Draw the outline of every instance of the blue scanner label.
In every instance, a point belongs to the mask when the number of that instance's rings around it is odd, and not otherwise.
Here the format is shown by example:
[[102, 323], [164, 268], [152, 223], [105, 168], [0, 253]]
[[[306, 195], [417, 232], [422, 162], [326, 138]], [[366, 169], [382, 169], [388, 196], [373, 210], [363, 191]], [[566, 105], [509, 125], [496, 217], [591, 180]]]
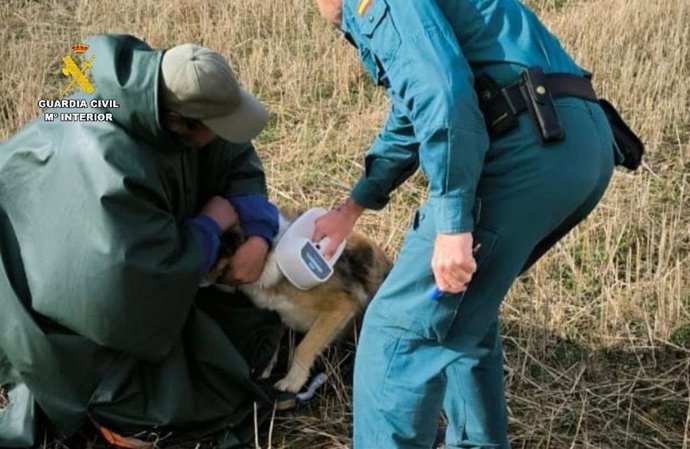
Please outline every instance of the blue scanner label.
[[316, 248], [311, 243], [306, 243], [301, 250], [301, 255], [302, 259], [313, 274], [320, 280], [325, 280], [331, 272], [331, 268], [330, 267]]

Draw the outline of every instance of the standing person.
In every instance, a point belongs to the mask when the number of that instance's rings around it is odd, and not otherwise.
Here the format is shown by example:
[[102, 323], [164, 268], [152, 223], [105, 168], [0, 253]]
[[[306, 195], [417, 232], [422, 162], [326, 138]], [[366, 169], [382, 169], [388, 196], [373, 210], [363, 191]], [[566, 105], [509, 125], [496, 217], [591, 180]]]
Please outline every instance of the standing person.
[[271, 360], [283, 329], [276, 315], [248, 307], [236, 307], [237, 297], [197, 291], [199, 283], [217, 256], [220, 234], [238, 221], [248, 239], [236, 252], [224, 281], [232, 284], [255, 281], [262, 271], [269, 245], [278, 227], [278, 211], [267, 199], [263, 168], [250, 140], [263, 129], [269, 114], [257, 100], [238, 85], [224, 56], [191, 43], [156, 51], [135, 37], [123, 35], [98, 35], [85, 39], [94, 58], [89, 75], [93, 80], [94, 95], [77, 94], [71, 99], [108, 100], [107, 111], [85, 108], [78, 112], [109, 112], [114, 120], [102, 122], [47, 122], [38, 117], [0, 145], [0, 384], [9, 389], [10, 407], [0, 414], [0, 446], [29, 445], [25, 422], [16, 419], [16, 411], [31, 410], [31, 395], [55, 428], [69, 436], [85, 422], [92, 421], [113, 441], [118, 435], [149, 431], [177, 439], [199, 437], [223, 430], [225, 448], [247, 441], [253, 432], [255, 404], [270, 406], [270, 400], [255, 380]]
[[397, 2], [390, 0], [316, 0], [322, 15], [341, 29], [374, 81], [385, 87], [391, 104], [388, 117], [366, 156], [365, 171], [345, 201], [318, 221], [313, 239], [332, 238], [327, 254], [348, 235], [364, 209], [382, 209], [392, 191], [420, 167], [429, 183], [428, 199], [416, 212], [393, 269], [367, 310], [355, 363], [354, 396], [354, 449], [429, 448], [434, 438], [441, 408], [449, 419], [446, 440], [448, 448], [509, 448], [498, 316], [499, 306], [515, 278], [587, 215], [601, 199], [611, 177], [613, 165], [612, 133], [586, 75], [533, 13], [517, 0], [437, 0]]

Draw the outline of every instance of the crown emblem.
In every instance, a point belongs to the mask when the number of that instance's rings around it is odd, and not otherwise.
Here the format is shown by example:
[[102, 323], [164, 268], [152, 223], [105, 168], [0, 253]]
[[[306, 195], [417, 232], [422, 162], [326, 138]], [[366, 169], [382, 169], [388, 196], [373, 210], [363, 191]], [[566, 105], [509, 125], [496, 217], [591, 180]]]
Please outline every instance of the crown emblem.
[[79, 54], [83, 54], [89, 49], [88, 45], [82, 44], [76, 44], [71, 46], [71, 51], [74, 53]]

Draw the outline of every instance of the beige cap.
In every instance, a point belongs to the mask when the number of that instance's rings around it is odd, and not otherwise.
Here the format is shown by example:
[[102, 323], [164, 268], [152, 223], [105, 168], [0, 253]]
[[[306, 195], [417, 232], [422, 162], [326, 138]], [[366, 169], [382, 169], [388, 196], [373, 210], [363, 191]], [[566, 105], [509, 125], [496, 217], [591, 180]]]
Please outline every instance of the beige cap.
[[185, 117], [199, 120], [219, 136], [229, 141], [237, 143], [247, 142], [258, 135], [264, 127], [268, 119], [268, 112], [256, 98], [239, 86], [226, 60], [223, 56], [204, 47], [192, 44], [182, 44], [169, 49], [164, 53], [161, 65], [163, 105], [168, 109]]

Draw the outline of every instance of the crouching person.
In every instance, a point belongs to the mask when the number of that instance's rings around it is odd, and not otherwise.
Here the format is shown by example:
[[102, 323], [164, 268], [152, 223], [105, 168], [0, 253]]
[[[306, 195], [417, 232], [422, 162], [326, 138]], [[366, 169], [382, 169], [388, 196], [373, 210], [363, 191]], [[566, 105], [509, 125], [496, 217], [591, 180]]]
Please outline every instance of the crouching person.
[[10, 407], [0, 414], [0, 446], [30, 444], [30, 436], [21, 439], [32, 420], [18, 426], [17, 413], [30, 417], [33, 400], [56, 429], [69, 436], [90, 420], [112, 437], [143, 431], [171, 434], [173, 440], [219, 433], [225, 436], [226, 447], [247, 441], [252, 436], [254, 404], [269, 405], [269, 398], [254, 380], [270, 361], [283, 331], [278, 318], [271, 313], [237, 305], [234, 297], [199, 291], [198, 284], [217, 256], [220, 233], [239, 221], [248, 240], [238, 251], [225, 280], [229, 283], [251, 282], [260, 275], [270, 242], [278, 228], [278, 210], [268, 202], [262, 165], [249, 141], [264, 127], [268, 114], [258, 101], [238, 85], [224, 57], [207, 49], [187, 43], [162, 52], [129, 35], [96, 35], [85, 40], [94, 58], [90, 74], [95, 91], [92, 95], [76, 94], [73, 98], [114, 100], [111, 122], [46, 122], [38, 117], [0, 145], [0, 382], [10, 393]]

